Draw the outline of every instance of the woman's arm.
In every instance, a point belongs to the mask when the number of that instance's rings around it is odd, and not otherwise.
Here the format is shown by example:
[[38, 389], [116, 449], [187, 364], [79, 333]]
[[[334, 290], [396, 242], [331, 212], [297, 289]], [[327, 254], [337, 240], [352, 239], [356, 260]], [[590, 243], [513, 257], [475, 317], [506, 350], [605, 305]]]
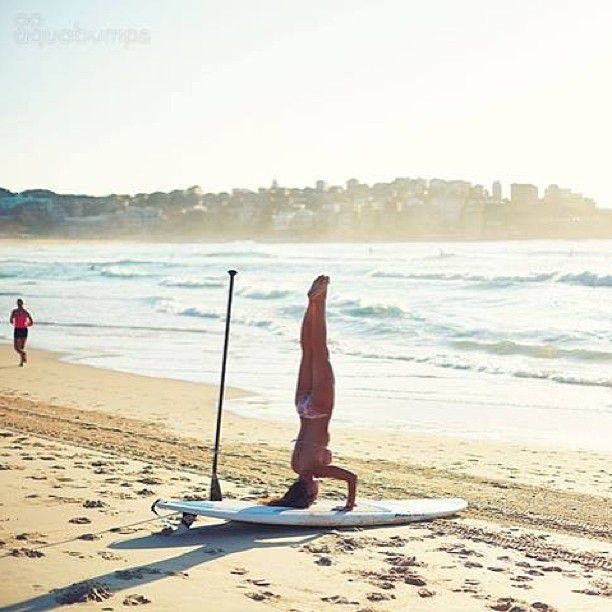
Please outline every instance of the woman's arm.
[[13, 324], [14, 316], [15, 312], [16, 311], [12, 310], [10, 315], [10, 319], [9, 320], [10, 324]]
[[30, 324], [29, 322], [29, 326], [33, 325], [34, 323], [33, 319], [29, 311], [26, 311], [26, 313], [28, 317]]
[[346, 504], [343, 509], [347, 511], [353, 510], [355, 503], [357, 483], [357, 475], [343, 468], [331, 465], [318, 468], [314, 474], [315, 477], [322, 478], [331, 478], [346, 481], [348, 491]]

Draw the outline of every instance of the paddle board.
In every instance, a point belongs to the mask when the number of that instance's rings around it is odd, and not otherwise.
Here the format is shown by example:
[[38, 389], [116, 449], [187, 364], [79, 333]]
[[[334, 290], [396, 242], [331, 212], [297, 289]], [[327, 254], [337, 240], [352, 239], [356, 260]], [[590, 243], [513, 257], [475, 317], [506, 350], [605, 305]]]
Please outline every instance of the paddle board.
[[357, 505], [353, 511], [348, 512], [337, 510], [338, 502], [326, 501], [318, 502], [307, 509], [300, 509], [259, 505], [249, 501], [227, 500], [218, 502], [200, 501], [159, 500], [153, 505], [153, 509], [162, 509], [227, 520], [261, 524], [316, 527], [341, 527], [387, 525], [402, 524], [451, 516], [467, 508], [467, 502], [458, 498], [422, 498], [424, 499], [374, 501], [368, 500], [358, 500]]

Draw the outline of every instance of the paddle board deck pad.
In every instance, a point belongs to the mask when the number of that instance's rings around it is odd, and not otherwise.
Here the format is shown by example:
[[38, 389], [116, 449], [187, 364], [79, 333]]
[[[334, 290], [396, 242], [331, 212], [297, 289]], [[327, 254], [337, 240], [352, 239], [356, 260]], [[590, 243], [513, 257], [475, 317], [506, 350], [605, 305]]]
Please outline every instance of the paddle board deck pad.
[[338, 502], [326, 501], [318, 502], [307, 509], [300, 509], [254, 504], [248, 501], [230, 500], [213, 502], [209, 501], [196, 501], [158, 500], [153, 505], [152, 510], [162, 509], [213, 518], [252, 523], [274, 525], [317, 527], [338, 527], [392, 525], [429, 520], [451, 516], [467, 508], [467, 502], [459, 498], [423, 498], [408, 500], [385, 500], [379, 501], [359, 500], [354, 510], [349, 512], [337, 510]]

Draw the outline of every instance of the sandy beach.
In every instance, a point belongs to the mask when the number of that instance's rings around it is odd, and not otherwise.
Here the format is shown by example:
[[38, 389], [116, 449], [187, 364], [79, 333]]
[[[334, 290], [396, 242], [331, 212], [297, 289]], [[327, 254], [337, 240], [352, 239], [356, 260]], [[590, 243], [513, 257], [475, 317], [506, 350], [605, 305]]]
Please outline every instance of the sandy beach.
[[[428, 436], [397, 435], [332, 428], [332, 445], [338, 462], [352, 466], [360, 475], [360, 495], [366, 498], [434, 496], [458, 496], [470, 501], [470, 510], [455, 518], [402, 527], [341, 531], [257, 527], [200, 519], [189, 535], [169, 538], [159, 535], [162, 525], [148, 510], [156, 497], [207, 497], [217, 391], [214, 386], [139, 376], [65, 363], [54, 354], [31, 350], [29, 366], [19, 369], [10, 346], [0, 346], [1, 542], [3, 582], [0, 603], [9, 610], [40, 610], [65, 605], [109, 610], [144, 604], [150, 609], [297, 610], [341, 609], [368, 610], [602, 610], [610, 608], [612, 460], [606, 454]], [[293, 478], [288, 465], [294, 426], [244, 418], [225, 413], [220, 473], [225, 496], [249, 500], [279, 492]], [[323, 495], [342, 499], [342, 490], [325, 482]], [[231, 389], [229, 398], [245, 392]]]

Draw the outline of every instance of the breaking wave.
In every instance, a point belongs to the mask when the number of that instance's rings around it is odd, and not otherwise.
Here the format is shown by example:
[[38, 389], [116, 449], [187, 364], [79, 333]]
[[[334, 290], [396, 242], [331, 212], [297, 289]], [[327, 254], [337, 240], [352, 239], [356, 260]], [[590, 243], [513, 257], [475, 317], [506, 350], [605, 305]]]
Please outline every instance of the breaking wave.
[[397, 354], [393, 355], [382, 353], [363, 351], [342, 351], [346, 354], [370, 359], [411, 362], [421, 364], [427, 364], [446, 369], [470, 371], [494, 375], [499, 375], [546, 380], [559, 383], [599, 387], [612, 387], [612, 379], [601, 377], [595, 377], [591, 378], [567, 375], [552, 371], [538, 370], [513, 370], [488, 364], [477, 364], [463, 357], [455, 355], [440, 354], [424, 356], [405, 354]]
[[566, 274], [559, 277], [558, 281], [571, 284], [575, 284], [593, 287], [612, 287], [612, 275], [600, 275], [586, 271], [578, 274]]
[[115, 324], [101, 324], [79, 323], [44, 321], [37, 321], [35, 325], [40, 326], [58, 328], [66, 328], [112, 330], [124, 330], [145, 331], [166, 332], [205, 333], [210, 333], [202, 328], [187, 328], [171, 326], [170, 327], [160, 326], [117, 325]]
[[216, 288], [221, 287], [225, 284], [219, 280], [207, 280], [185, 279], [165, 279], [160, 282], [159, 285], [168, 287], [185, 288]]
[[513, 376], [521, 378], [530, 378], [548, 380], [560, 383], [566, 384], [612, 388], [612, 379], [601, 378], [591, 379], [580, 377], [563, 375], [555, 373], [524, 371], [513, 372]]
[[376, 270], [369, 273], [369, 276], [376, 278], [435, 281], [457, 281], [494, 283], [538, 283], [550, 281], [592, 287], [612, 287], [612, 275], [601, 275], [588, 271], [577, 273], [570, 273], [562, 274], [558, 272], [549, 272], [524, 275], [500, 275], [491, 276], [463, 273], [424, 272], [406, 273], [392, 271]]
[[238, 294], [250, 299], [263, 300], [268, 300], [281, 299], [290, 296], [293, 291], [276, 289], [266, 290], [244, 289], [237, 291]]
[[220, 314], [215, 312], [202, 310], [196, 307], [190, 307], [183, 309], [176, 312], [177, 315], [210, 319], [218, 319], [222, 316]]
[[489, 276], [460, 273], [438, 273], [434, 272], [416, 273], [411, 273], [389, 272], [377, 270], [370, 273], [371, 277], [404, 279], [413, 280], [428, 280], [451, 281], [493, 282], [542, 282], [553, 279], [556, 273], [544, 273], [529, 275], [503, 276]]
[[463, 340], [451, 342], [452, 346], [461, 349], [481, 351], [491, 354], [500, 355], [522, 355], [530, 357], [545, 359], [561, 359], [565, 358], [590, 361], [612, 361], [612, 353], [603, 351], [576, 348], [572, 349], [565, 349], [550, 344], [538, 345], [519, 344], [511, 341], [503, 341], [495, 343], [485, 343]]
[[341, 315], [352, 318], [385, 319], [401, 318], [406, 315], [405, 311], [400, 307], [392, 304], [376, 303], [368, 303], [359, 299], [341, 298], [336, 298], [329, 301], [331, 308]]
[[110, 278], [120, 278], [124, 279], [137, 278], [141, 278], [150, 277], [156, 275], [149, 272], [143, 270], [125, 269], [118, 266], [111, 266], [109, 267], [100, 269], [100, 274], [105, 277]]

